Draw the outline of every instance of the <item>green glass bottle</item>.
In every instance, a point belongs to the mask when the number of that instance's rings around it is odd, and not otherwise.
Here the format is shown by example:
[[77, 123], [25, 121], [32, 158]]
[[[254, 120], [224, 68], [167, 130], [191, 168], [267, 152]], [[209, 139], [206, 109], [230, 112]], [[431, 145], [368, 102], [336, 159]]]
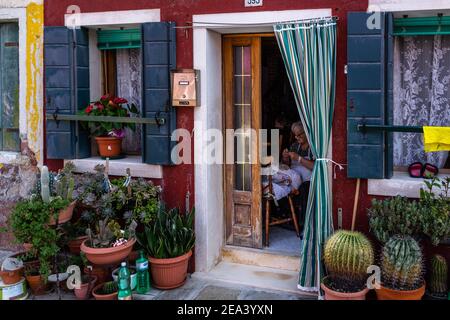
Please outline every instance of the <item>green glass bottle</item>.
[[121, 267], [119, 271], [118, 284], [118, 300], [132, 300], [131, 281], [131, 274], [127, 266], [126, 262], [122, 262]]
[[150, 282], [148, 266], [148, 261], [146, 257], [144, 256], [144, 252], [141, 250], [139, 253], [139, 257], [136, 261], [137, 281], [137, 293], [141, 294], [145, 294], [150, 291]]

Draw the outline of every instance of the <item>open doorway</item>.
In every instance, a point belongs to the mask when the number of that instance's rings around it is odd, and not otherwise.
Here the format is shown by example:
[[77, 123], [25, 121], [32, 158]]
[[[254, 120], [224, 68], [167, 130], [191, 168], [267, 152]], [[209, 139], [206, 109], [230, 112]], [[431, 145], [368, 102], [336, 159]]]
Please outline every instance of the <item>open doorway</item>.
[[[280, 137], [279, 157], [283, 162], [276, 174], [268, 176], [261, 175], [261, 165], [251, 162], [250, 135], [244, 131], [235, 134], [235, 164], [225, 164], [226, 241], [228, 245], [257, 248], [284, 255], [300, 255], [300, 237], [304, 218], [302, 214], [305, 210], [302, 205], [307, 194], [301, 190], [303, 179], [292, 168], [297, 164], [297, 160], [284, 159], [283, 154], [292, 151], [292, 147], [301, 140], [302, 130], [291, 130], [292, 125], [299, 122], [299, 115], [277, 42], [273, 34], [223, 36], [224, 105], [224, 129], [268, 129], [279, 129]], [[244, 159], [236, 159], [238, 148], [242, 148], [241, 153], [245, 155]], [[270, 143], [258, 146], [270, 150]], [[301, 152], [296, 148], [296, 152]]]
[[264, 250], [283, 254], [300, 255], [300, 241], [297, 230], [301, 235], [303, 220], [300, 210], [301, 196], [299, 192], [301, 181], [295, 172], [289, 169], [290, 163], [283, 160], [283, 150], [290, 150], [295, 140], [291, 130], [292, 124], [299, 121], [299, 116], [289, 80], [287, 76], [283, 60], [275, 37], [263, 37], [261, 43], [261, 61], [262, 129], [267, 129], [269, 133], [271, 129], [278, 129], [280, 137], [280, 152], [279, 156], [281, 161], [280, 171], [274, 174], [270, 180], [263, 176], [262, 185], [271, 195], [263, 193], [264, 239]]

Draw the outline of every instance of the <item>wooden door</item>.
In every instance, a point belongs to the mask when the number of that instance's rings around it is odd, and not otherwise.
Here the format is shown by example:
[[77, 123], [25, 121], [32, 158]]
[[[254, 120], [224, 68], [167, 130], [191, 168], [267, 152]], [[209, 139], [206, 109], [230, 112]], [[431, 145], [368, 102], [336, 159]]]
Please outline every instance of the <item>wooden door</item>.
[[[234, 164], [225, 164], [225, 169], [226, 235], [226, 243], [232, 245], [257, 248], [262, 248], [261, 182], [259, 160], [258, 139], [261, 122], [261, 37], [240, 37], [224, 37], [223, 42], [224, 97], [224, 107], [225, 129], [235, 129], [234, 140], [232, 150], [228, 150], [225, 143], [225, 154], [228, 158], [230, 153], [234, 152]], [[250, 129], [254, 129], [253, 134]]]

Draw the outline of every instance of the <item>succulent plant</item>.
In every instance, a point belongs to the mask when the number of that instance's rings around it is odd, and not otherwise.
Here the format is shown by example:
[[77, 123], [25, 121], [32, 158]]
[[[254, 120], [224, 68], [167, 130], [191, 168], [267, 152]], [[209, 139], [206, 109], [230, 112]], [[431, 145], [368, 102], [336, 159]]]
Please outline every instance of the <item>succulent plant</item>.
[[383, 248], [382, 255], [382, 281], [384, 286], [396, 290], [415, 290], [423, 285], [423, 259], [421, 249], [416, 240], [409, 236], [392, 236], [386, 243]]
[[434, 255], [431, 260], [431, 264], [429, 290], [431, 293], [441, 295], [446, 295], [448, 290], [447, 282], [448, 280], [448, 268], [447, 263], [444, 257], [440, 255]]
[[98, 229], [95, 235], [89, 227], [86, 231], [89, 240], [90, 246], [94, 248], [101, 248], [110, 247], [111, 243], [115, 240], [114, 232], [112, 231], [108, 225], [108, 218], [103, 219], [105, 220], [100, 220], [98, 223]]
[[104, 283], [101, 287], [99, 291], [101, 291], [98, 293], [105, 295], [111, 294], [118, 291], [118, 286], [116, 282], [114, 281]]
[[351, 288], [360, 289], [364, 284], [367, 277], [367, 268], [374, 263], [374, 254], [372, 246], [366, 236], [359, 232], [340, 230], [333, 234], [327, 241], [325, 245], [324, 256], [324, 262], [330, 279], [334, 287], [351, 290]]

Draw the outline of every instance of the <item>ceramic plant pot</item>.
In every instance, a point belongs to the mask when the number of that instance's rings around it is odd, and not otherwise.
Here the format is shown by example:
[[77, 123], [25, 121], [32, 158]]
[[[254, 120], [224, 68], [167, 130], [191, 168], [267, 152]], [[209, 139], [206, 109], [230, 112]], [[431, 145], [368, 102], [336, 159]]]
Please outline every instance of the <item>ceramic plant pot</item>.
[[[92, 275], [90, 278], [90, 282], [82, 283], [78, 289], [76, 288], [74, 289], [74, 293], [78, 300], [85, 300], [89, 298], [94, 288], [98, 278], [97, 277]], [[84, 277], [88, 278], [88, 275]]]
[[23, 273], [24, 268], [23, 267], [21, 268], [16, 270], [10, 271], [8, 270], [0, 271], [0, 277], [4, 284], [6, 285], [10, 285], [15, 284], [21, 281]]
[[101, 291], [102, 286], [103, 288], [104, 283], [102, 283], [98, 285], [93, 289], [92, 294], [96, 300], [117, 300], [118, 298], [118, 293], [117, 291], [113, 293], [109, 294], [102, 294]]
[[192, 250], [187, 253], [181, 256], [175, 258], [163, 259], [159, 259], [151, 257], [148, 257], [153, 283], [152, 281], [153, 286], [159, 289], [173, 289], [182, 286], [186, 281], [189, 258], [190, 258], [192, 254]]
[[421, 300], [425, 293], [425, 284], [424, 282], [423, 286], [417, 289], [413, 290], [396, 290], [385, 287], [381, 285], [380, 289], [376, 289], [376, 292], [378, 300]]
[[81, 250], [80, 248], [83, 241], [84, 241], [89, 237], [85, 236], [80, 236], [68, 242], [68, 247], [70, 252], [77, 255], [80, 254]]
[[45, 295], [48, 290], [48, 283], [44, 283], [43, 279], [42, 279], [41, 275], [27, 275], [26, 278], [31, 290], [34, 295]]
[[92, 271], [91, 269], [90, 273], [88, 267], [85, 267], [83, 271], [84, 271], [84, 274], [89, 275], [89, 272], [92, 276], [96, 276], [97, 278], [97, 283], [102, 283], [106, 282], [110, 280], [110, 275], [107, 269], [99, 266], [93, 266]]
[[128, 257], [132, 250], [134, 244], [136, 240], [132, 239], [126, 243], [117, 247], [103, 248], [92, 248], [87, 246], [86, 244], [88, 240], [83, 241], [80, 248], [83, 253], [85, 254], [87, 259], [92, 263], [99, 266], [108, 265], [112, 265], [117, 264], [123, 261]]
[[122, 139], [121, 138], [113, 137], [95, 137], [98, 146], [98, 150], [101, 157], [116, 157], [120, 155], [122, 151], [121, 147], [122, 143]]
[[346, 293], [335, 291], [329, 288], [323, 283], [321, 283], [321, 287], [323, 291], [324, 289], [325, 295], [325, 300], [364, 300], [366, 299], [366, 295], [370, 289], [366, 288], [363, 290], [358, 292]]
[[49, 225], [56, 225], [56, 223], [61, 224], [65, 223], [71, 220], [76, 203], [76, 201], [71, 202], [68, 207], [62, 210], [60, 210], [59, 215], [58, 221], [55, 221], [54, 217], [51, 216], [49, 221]]

